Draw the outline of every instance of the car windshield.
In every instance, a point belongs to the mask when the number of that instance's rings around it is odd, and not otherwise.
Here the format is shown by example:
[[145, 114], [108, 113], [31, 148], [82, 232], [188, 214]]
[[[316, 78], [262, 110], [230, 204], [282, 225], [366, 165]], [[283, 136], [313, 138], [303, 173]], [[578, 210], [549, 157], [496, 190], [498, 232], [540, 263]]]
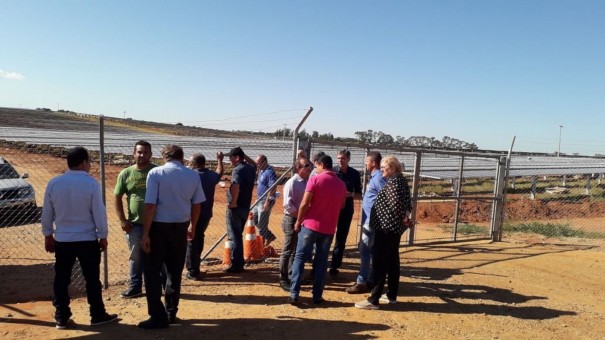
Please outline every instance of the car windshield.
[[0, 164], [0, 179], [14, 179], [19, 178], [19, 176], [12, 166], [9, 164]]

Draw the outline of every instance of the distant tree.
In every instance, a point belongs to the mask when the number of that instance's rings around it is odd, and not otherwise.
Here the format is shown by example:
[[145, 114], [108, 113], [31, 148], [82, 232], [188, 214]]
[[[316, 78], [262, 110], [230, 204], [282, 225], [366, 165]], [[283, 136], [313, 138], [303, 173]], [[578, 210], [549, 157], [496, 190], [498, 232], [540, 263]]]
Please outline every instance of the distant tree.
[[382, 145], [390, 145], [394, 144], [394, 138], [389, 134], [385, 134], [381, 132], [380, 131], [377, 140], [376, 138], [376, 143]]
[[318, 139], [319, 137], [319, 132], [317, 131], [313, 131], [312, 134], [312, 138], [314, 139]]

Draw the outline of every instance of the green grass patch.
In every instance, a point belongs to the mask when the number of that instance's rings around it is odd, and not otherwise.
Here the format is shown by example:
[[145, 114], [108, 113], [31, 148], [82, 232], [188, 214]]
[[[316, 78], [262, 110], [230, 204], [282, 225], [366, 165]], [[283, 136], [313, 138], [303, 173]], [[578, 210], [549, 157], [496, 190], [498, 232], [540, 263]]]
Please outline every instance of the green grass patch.
[[476, 225], [472, 224], [459, 224], [457, 230], [459, 234], [465, 235], [469, 235], [484, 234], [489, 233], [489, 228]]
[[533, 233], [543, 235], [549, 237], [572, 237], [592, 239], [601, 239], [605, 238], [605, 233], [592, 231], [587, 231], [572, 228], [568, 223], [550, 223], [530, 222], [532, 223], [510, 224], [504, 224], [504, 232], [510, 232]]

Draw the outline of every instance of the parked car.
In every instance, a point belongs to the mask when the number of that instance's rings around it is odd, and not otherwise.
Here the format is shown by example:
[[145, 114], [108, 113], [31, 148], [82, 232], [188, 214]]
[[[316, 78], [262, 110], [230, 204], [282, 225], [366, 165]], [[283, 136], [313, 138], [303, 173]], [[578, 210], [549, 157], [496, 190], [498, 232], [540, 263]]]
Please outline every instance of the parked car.
[[16, 209], [29, 209], [33, 210], [37, 207], [34, 188], [25, 179], [30, 176], [26, 173], [20, 176], [11, 164], [4, 158], [0, 157], [0, 211], [6, 211]]

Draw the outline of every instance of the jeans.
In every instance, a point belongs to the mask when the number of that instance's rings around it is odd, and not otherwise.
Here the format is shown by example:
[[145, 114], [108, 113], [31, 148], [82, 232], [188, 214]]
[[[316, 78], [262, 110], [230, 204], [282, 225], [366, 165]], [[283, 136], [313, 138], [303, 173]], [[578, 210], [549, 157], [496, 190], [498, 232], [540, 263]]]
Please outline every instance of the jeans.
[[126, 239], [128, 243], [128, 248], [130, 252], [129, 264], [130, 274], [130, 288], [138, 291], [142, 290], [143, 276], [142, 254], [141, 243], [144, 229], [142, 224], [132, 224], [132, 228], [130, 232], [125, 235]]
[[72, 314], [70, 308], [70, 298], [68, 288], [71, 281], [72, 271], [76, 258], [80, 263], [81, 270], [86, 282], [86, 291], [91, 319], [103, 316], [106, 312], [102, 297], [102, 286], [100, 280], [100, 269], [101, 253], [98, 241], [94, 241], [66, 242], [56, 242], [55, 249], [55, 277], [53, 285], [54, 296], [53, 297], [53, 304], [56, 310], [55, 315], [55, 320], [67, 320]]
[[244, 267], [243, 246], [243, 232], [248, 216], [248, 210], [227, 208], [226, 217], [228, 238], [233, 242], [233, 246], [231, 256], [232, 267], [238, 269]]
[[282, 252], [280, 256], [279, 268], [280, 274], [280, 282], [285, 282], [290, 283], [291, 281], [292, 267], [298, 239], [298, 233], [294, 232], [293, 227], [296, 221], [296, 217], [289, 215], [285, 214], [282, 221], [282, 228], [284, 235], [284, 242]]
[[186, 267], [189, 273], [194, 276], [199, 275], [200, 271], [200, 258], [203, 251], [204, 246], [205, 232], [208, 227], [211, 217], [200, 217], [196, 226], [195, 234], [193, 239], [187, 243]]
[[347, 210], [346, 206], [339, 214], [338, 223], [336, 233], [336, 237], [335, 244], [333, 249], [331, 266], [331, 270], [336, 270], [341, 267], [345, 248], [346, 248], [346, 242], [354, 212], [352, 208]]
[[330, 235], [317, 232], [302, 226], [298, 236], [298, 241], [292, 269], [292, 281], [290, 294], [291, 298], [298, 299], [303, 275], [305, 259], [310, 258], [313, 250], [314, 245], [316, 250], [314, 263], [315, 274], [312, 292], [314, 302], [322, 299], [325, 282], [325, 278], [328, 262], [330, 246], [334, 235]]
[[368, 224], [364, 224], [362, 228], [362, 232], [361, 239], [359, 243], [360, 263], [360, 267], [359, 274], [357, 278], [356, 283], [361, 284], [367, 284], [371, 285], [372, 281], [372, 251], [374, 243], [374, 236], [375, 234], [373, 230], [371, 230]]
[[277, 237], [269, 230], [269, 221], [272, 209], [275, 203], [275, 200], [270, 200], [269, 205], [266, 211], [263, 211], [264, 205], [267, 198], [265, 197], [261, 202], [260, 200], [253, 209], [254, 222], [259, 231], [259, 233], [263, 238], [265, 240], [270, 241], [274, 241]]
[[[180, 299], [181, 279], [185, 261], [187, 242], [187, 229], [190, 222], [168, 223], [153, 222], [149, 234], [151, 245], [151, 253], [143, 253], [143, 258], [145, 285], [148, 308], [148, 313], [155, 322], [162, 323], [166, 323], [168, 316], [176, 316]], [[161, 273], [164, 265], [166, 269], [165, 308], [161, 301], [162, 289], [162, 282]]]
[[385, 282], [388, 274], [388, 287], [387, 296], [391, 299], [397, 299], [400, 276], [400, 267], [399, 250], [401, 235], [393, 233], [386, 233], [382, 230], [375, 230], [375, 245], [373, 249], [373, 261], [374, 270], [373, 281], [375, 285], [368, 300], [373, 304], [379, 304], [379, 300], [382, 295]]

